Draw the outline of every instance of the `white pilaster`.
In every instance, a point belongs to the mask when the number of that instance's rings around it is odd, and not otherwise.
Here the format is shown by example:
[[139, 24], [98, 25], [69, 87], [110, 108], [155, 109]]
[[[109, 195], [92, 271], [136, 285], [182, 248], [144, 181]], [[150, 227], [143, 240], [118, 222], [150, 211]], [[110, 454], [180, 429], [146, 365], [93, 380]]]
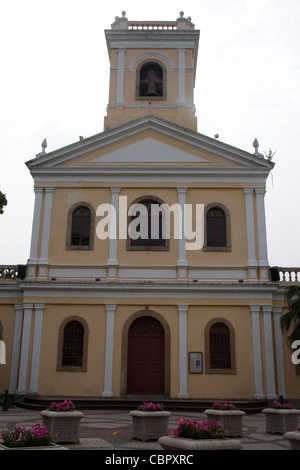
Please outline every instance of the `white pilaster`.
[[19, 362], [21, 343], [22, 330], [23, 314], [23, 304], [15, 304], [15, 320], [14, 331], [13, 344], [10, 375], [9, 389], [9, 393], [14, 394], [16, 391], [18, 378]]
[[119, 199], [120, 187], [111, 187], [111, 204], [114, 209], [114, 213], [112, 213], [112, 217], [111, 224], [112, 232], [114, 232], [114, 236], [110, 236], [109, 243], [110, 243], [109, 248], [109, 258], [107, 262], [108, 268], [108, 277], [114, 278], [116, 274], [116, 268], [114, 268], [118, 265], [117, 254], [118, 232], [119, 208]]
[[26, 385], [28, 365], [29, 353], [30, 338], [31, 332], [31, 324], [33, 305], [34, 304], [26, 303], [24, 305], [24, 317], [22, 335], [22, 340], [20, 361], [18, 385], [17, 394], [26, 394]]
[[275, 387], [274, 361], [273, 350], [272, 327], [272, 317], [271, 319], [272, 306], [266, 305], [268, 306], [262, 306], [263, 312], [264, 328], [265, 350], [266, 371], [267, 387], [267, 399], [273, 399], [277, 397]]
[[259, 256], [259, 263], [261, 279], [264, 280], [268, 280], [269, 278], [268, 270], [269, 262], [268, 264], [267, 247], [266, 226], [265, 215], [264, 196], [265, 192], [265, 188], [255, 188], [256, 197], [257, 219], [258, 234]]
[[107, 317], [106, 328], [106, 339], [105, 362], [105, 369], [104, 386], [104, 390], [101, 397], [113, 397], [112, 386], [113, 362], [114, 335], [114, 322], [115, 316], [116, 304], [106, 304]]
[[32, 352], [31, 373], [29, 391], [29, 393], [38, 393], [38, 388], [39, 366], [40, 359], [41, 341], [42, 331], [43, 315], [45, 304], [35, 304], [35, 323], [34, 327], [33, 348]]
[[190, 398], [187, 390], [187, 317], [188, 305], [178, 305], [179, 319], [179, 391], [178, 398]]
[[249, 279], [256, 279], [257, 277], [256, 269], [257, 265], [255, 249], [255, 233], [254, 229], [253, 196], [253, 188], [244, 188], [245, 197], [246, 205], [246, 222], [247, 232], [248, 254], [248, 259], [247, 266], [249, 269]]
[[[38, 242], [40, 223], [43, 192], [43, 187], [35, 187], [34, 189], [35, 193], [35, 197], [34, 210], [32, 228], [31, 240], [30, 257], [28, 261], [28, 265], [33, 264], [37, 264], [38, 252], [37, 254], [38, 246]], [[29, 267], [29, 276], [35, 274], [30, 271], [30, 265]]]
[[124, 73], [125, 55], [126, 49], [124, 49], [120, 48], [119, 50], [118, 48], [118, 60], [117, 81], [117, 91], [116, 104], [118, 104], [122, 105], [124, 102], [123, 90], [124, 88]]
[[187, 187], [177, 187], [178, 195], [178, 201], [180, 206], [181, 212], [180, 210], [179, 225], [178, 229], [179, 237], [179, 257], [177, 263], [179, 270], [179, 278], [186, 278], [186, 268], [188, 265], [186, 257], [186, 250], [185, 227], [185, 211], [186, 197]]
[[46, 194], [45, 199], [44, 211], [43, 222], [42, 241], [41, 250], [41, 256], [38, 262], [42, 265], [48, 264], [48, 250], [49, 246], [50, 228], [51, 217], [52, 203], [52, 199], [54, 188], [52, 187], [46, 187], [45, 190]]
[[179, 76], [178, 87], [179, 85], [178, 94], [178, 105], [182, 105], [186, 104], [185, 87], [185, 54], [186, 50], [184, 49], [178, 49], [178, 58], [179, 72]]
[[253, 351], [254, 373], [254, 381], [255, 389], [254, 398], [259, 399], [264, 399], [265, 397], [263, 391], [262, 368], [261, 348], [260, 331], [260, 321], [259, 323], [260, 306], [256, 305], [252, 305], [250, 306], [252, 317], [252, 329]]
[[275, 347], [276, 356], [277, 378], [277, 384], [278, 390], [277, 394], [286, 397], [285, 380], [284, 358], [283, 347], [283, 340], [281, 327], [280, 322], [282, 311], [282, 307], [273, 307], [274, 323]]

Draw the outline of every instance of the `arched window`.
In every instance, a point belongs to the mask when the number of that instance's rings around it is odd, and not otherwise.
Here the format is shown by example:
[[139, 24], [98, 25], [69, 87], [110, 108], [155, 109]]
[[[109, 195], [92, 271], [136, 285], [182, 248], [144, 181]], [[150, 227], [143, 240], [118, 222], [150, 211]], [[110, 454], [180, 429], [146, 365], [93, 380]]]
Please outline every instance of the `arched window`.
[[82, 366], [83, 354], [83, 347], [84, 329], [82, 324], [78, 321], [71, 321], [65, 326], [64, 331], [63, 347], [62, 364], [64, 366]]
[[147, 100], [158, 100], [165, 99], [165, 69], [162, 65], [157, 62], [147, 62], [140, 65], [137, 70], [137, 86], [136, 99]]
[[207, 213], [207, 246], [212, 247], [226, 247], [226, 220], [224, 211], [217, 207], [210, 209]]
[[84, 206], [80, 206], [74, 210], [72, 220], [72, 226], [71, 243], [74, 247], [74, 245], [84, 246], [89, 245], [90, 239], [91, 212], [88, 208]]
[[93, 250], [94, 234], [95, 216], [95, 212], [93, 208], [89, 203], [83, 202], [79, 202], [70, 207], [68, 212], [67, 223], [66, 249], [71, 250]]
[[227, 369], [231, 368], [230, 351], [230, 335], [229, 328], [223, 323], [219, 322], [212, 325], [209, 331], [210, 359], [210, 368]]
[[215, 204], [210, 204], [205, 207], [205, 230], [204, 251], [231, 251], [231, 239], [230, 216], [228, 209], [221, 204], [217, 203]]
[[61, 325], [59, 331], [58, 347], [57, 370], [60, 371], [87, 371], [87, 352], [88, 330], [88, 325], [83, 319], [75, 316], [73, 316], [66, 319]]
[[140, 250], [160, 250], [169, 249], [169, 239], [165, 239], [165, 209], [163, 206], [163, 201], [153, 197], [141, 197], [135, 201], [129, 208], [128, 227], [128, 236], [127, 249]]
[[232, 325], [225, 319], [219, 318], [215, 318], [206, 325], [205, 332], [205, 367], [206, 373], [227, 373], [232, 374], [236, 373], [235, 346], [235, 334]]

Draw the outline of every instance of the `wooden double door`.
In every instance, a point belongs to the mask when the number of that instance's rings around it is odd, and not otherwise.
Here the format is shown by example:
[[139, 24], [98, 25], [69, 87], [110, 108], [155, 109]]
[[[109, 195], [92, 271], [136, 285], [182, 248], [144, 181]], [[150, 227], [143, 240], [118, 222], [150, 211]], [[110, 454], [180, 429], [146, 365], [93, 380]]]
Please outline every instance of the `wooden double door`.
[[160, 322], [154, 318], [149, 316], [143, 316], [134, 321], [129, 329], [128, 338], [127, 394], [164, 395], [164, 374], [165, 364], [164, 357], [165, 353], [164, 340], [164, 330]]

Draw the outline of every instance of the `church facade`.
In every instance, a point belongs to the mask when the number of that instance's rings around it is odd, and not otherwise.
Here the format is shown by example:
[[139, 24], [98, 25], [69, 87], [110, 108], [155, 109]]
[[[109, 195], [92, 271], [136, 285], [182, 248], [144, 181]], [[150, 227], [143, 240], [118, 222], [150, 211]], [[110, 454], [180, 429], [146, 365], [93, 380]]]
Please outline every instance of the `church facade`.
[[40, 153], [26, 163], [34, 181], [35, 200], [30, 253], [25, 273], [14, 277], [2, 268], [0, 282], [0, 338], [6, 346], [6, 363], [0, 365], [0, 390], [22, 396], [42, 396], [115, 398], [137, 397], [234, 400], [274, 399], [281, 395], [294, 401], [299, 398], [300, 378], [280, 326], [280, 317], [286, 310], [284, 291], [287, 283], [270, 273], [267, 250], [264, 198], [267, 178], [274, 165], [259, 152], [258, 141], [253, 142], [254, 153], [250, 153], [199, 133], [193, 97], [200, 32], [182, 12], [176, 22], [130, 22], [123, 13], [105, 33], [110, 63], [110, 91], [103, 132], [47, 154], [45, 145]]

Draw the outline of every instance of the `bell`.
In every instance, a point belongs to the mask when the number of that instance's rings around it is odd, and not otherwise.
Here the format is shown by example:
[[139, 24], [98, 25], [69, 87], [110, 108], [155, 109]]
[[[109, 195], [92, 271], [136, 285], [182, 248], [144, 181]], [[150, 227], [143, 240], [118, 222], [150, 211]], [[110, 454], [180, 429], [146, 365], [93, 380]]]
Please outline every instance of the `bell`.
[[151, 84], [151, 81], [148, 85], [148, 88], [146, 94], [145, 92], [145, 96], [152, 96], [157, 95], [158, 97], [159, 93], [156, 90], [156, 84], [152, 82]]

